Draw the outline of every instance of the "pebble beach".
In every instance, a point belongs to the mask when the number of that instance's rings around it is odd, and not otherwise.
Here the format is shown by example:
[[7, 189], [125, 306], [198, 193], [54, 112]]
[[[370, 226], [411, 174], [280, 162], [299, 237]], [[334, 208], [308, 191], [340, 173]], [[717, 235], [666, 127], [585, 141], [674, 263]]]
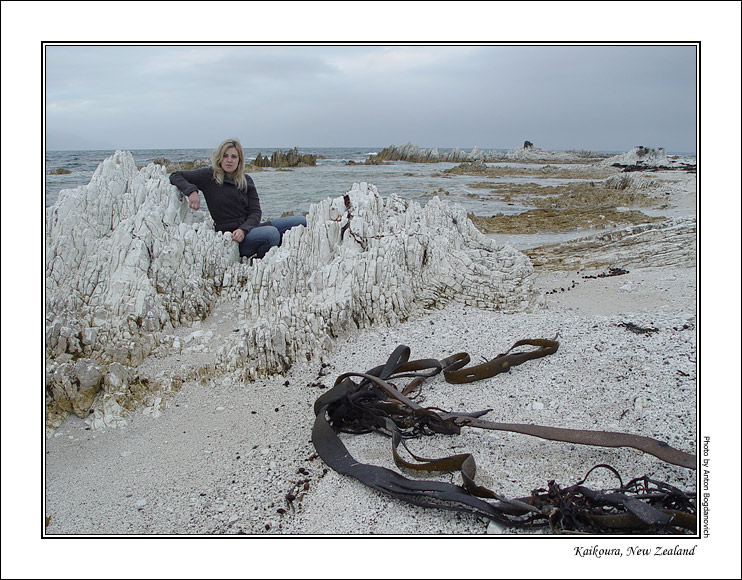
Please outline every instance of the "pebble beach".
[[[541, 313], [500, 315], [451, 304], [420, 319], [350, 337], [321, 364], [296, 364], [288, 373], [244, 384], [231, 377], [185, 384], [159, 416], [136, 414], [128, 426], [105, 432], [91, 431], [83, 421], [72, 416], [46, 444], [47, 506], [51, 517], [47, 534], [311, 534], [315, 535], [487, 534], [488, 523], [478, 518], [418, 508], [393, 500], [326, 469], [310, 442], [314, 401], [342, 372], [365, 371], [384, 362], [398, 344], [410, 345], [413, 358], [441, 358], [465, 349], [476, 360], [491, 358], [522, 338], [559, 336], [560, 348], [556, 355], [515, 368], [508, 374], [470, 385], [450, 385], [441, 380], [430, 380], [424, 402], [446, 409], [475, 411], [492, 407], [493, 420], [579, 428], [637, 432], [666, 441], [673, 447], [696, 453], [696, 328], [693, 269], [648, 269], [610, 278], [583, 279], [575, 272], [544, 275], [540, 281], [545, 291], [559, 289]], [[475, 454], [481, 478], [507, 496], [520, 497], [554, 479], [571, 485], [597, 463], [609, 463], [628, 478], [648, 474], [684, 489], [694, 488], [696, 474], [631, 450], [606, 450], [545, 441], [521, 435], [473, 430], [458, 437], [440, 436], [416, 443], [422, 456], [449, 454], [463, 448]], [[344, 439], [355, 458], [394, 468], [388, 438], [372, 434]], [[231, 331], [230, 305], [225, 305], [202, 324], [200, 329], [215, 336]], [[635, 334], [620, 325], [627, 323], [659, 329], [650, 335]], [[598, 487], [614, 485], [609, 472], [596, 475]], [[292, 491], [298, 498], [291, 507], [284, 497]], [[580, 280], [572, 290], [560, 291], [573, 280]], [[80, 495], [96, 500], [79, 503]], [[74, 500], [65, 491], [76, 489]]]

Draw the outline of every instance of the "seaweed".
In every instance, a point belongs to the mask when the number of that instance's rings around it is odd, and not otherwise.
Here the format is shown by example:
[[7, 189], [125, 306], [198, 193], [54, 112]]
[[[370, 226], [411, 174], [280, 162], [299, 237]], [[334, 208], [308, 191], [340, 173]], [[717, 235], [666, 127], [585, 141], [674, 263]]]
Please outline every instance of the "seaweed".
[[611, 277], [620, 275], [624, 275], [629, 273], [629, 271], [621, 268], [615, 267], [611, 267], [607, 273], [606, 272], [595, 275], [583, 275], [583, 279], [591, 279]]
[[[619, 473], [608, 464], [595, 465], [578, 483], [562, 488], [554, 480], [522, 497], [510, 499], [475, 482], [476, 464], [472, 454], [464, 453], [434, 459], [415, 456], [406, 445], [408, 440], [436, 433], [456, 435], [465, 427], [511, 431], [552, 440], [608, 447], [633, 447], [667, 462], [691, 469], [696, 469], [696, 456], [670, 447], [666, 442], [632, 434], [491, 422], [481, 419], [490, 409], [473, 412], [450, 412], [434, 407], [422, 407], [412, 400], [411, 395], [420, 391], [424, 380], [442, 372], [448, 383], [466, 383], [494, 376], [527, 361], [556, 353], [559, 343], [555, 339], [520, 339], [506, 352], [483, 364], [469, 367], [470, 358], [467, 353], [458, 353], [441, 360], [431, 359], [409, 360], [410, 348], [401, 344], [384, 364], [362, 373], [345, 373], [337, 378], [333, 387], [316, 400], [312, 441], [319, 456], [331, 468], [341, 474], [354, 477], [369, 487], [403, 501], [425, 507], [467, 512], [487, 518], [507, 527], [549, 528], [553, 533], [620, 533], [671, 534], [696, 532], [696, 493], [682, 491], [670, 485], [645, 476], [633, 479], [625, 486]], [[337, 433], [361, 434], [378, 432], [391, 436], [395, 465], [409, 471], [460, 472], [463, 484], [408, 478], [388, 468], [358, 462], [350, 454]], [[600, 467], [612, 470], [620, 485], [611, 490], [595, 490], [584, 485], [591, 472]], [[399, 389], [390, 381], [412, 377], [409, 384]], [[415, 461], [404, 460], [398, 450], [401, 445]], [[535, 346], [533, 350], [516, 350], [525, 346]]]
[[624, 322], [619, 324], [619, 326], [623, 326], [628, 330], [637, 334], [647, 334], [652, 333], [659, 332], [659, 329], [652, 327], [642, 327], [630, 322]]

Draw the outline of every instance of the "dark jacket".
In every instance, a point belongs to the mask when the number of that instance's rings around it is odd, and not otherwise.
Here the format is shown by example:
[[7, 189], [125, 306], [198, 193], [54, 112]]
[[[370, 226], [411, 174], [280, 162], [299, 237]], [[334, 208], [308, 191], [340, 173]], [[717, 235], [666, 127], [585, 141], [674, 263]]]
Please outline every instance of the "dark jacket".
[[173, 172], [170, 176], [170, 182], [174, 185], [186, 196], [200, 189], [203, 193], [210, 213], [215, 223], [215, 230], [229, 232], [239, 228], [247, 232], [260, 224], [262, 212], [256, 187], [251, 177], [245, 173], [247, 184], [247, 191], [239, 190], [233, 181], [225, 175], [223, 186], [218, 185], [214, 179], [212, 169], [207, 167], [199, 169]]

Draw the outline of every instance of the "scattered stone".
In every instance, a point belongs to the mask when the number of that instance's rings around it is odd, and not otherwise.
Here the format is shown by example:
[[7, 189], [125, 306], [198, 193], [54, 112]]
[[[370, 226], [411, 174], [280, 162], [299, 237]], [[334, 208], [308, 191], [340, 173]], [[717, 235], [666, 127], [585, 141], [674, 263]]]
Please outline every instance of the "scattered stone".
[[487, 527], [486, 533], [490, 535], [494, 535], [503, 534], [508, 528], [504, 525], [491, 519]]
[[635, 292], [638, 288], [634, 285], [633, 281], [629, 280], [621, 286], [619, 287], [619, 291], [624, 293], [628, 293]]
[[640, 415], [642, 414], [644, 409], [649, 405], [647, 399], [641, 396], [639, 396], [634, 399], [634, 407], [636, 412]]

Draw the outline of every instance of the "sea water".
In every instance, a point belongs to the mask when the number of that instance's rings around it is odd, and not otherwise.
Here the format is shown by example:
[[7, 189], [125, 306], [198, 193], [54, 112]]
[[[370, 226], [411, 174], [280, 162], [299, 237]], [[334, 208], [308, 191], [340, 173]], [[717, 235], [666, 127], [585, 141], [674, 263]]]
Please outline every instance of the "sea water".
[[[319, 156], [315, 167], [301, 167], [286, 169], [269, 169], [249, 173], [257, 187], [265, 219], [278, 217], [285, 212], [300, 214], [309, 211], [310, 205], [326, 199], [344, 195], [356, 181], [375, 185], [383, 197], [393, 193], [424, 205], [435, 196], [461, 204], [467, 211], [481, 215], [493, 215], [499, 212], [508, 215], [524, 212], [528, 207], [496, 201], [478, 199], [486, 190], [472, 188], [470, 184], [484, 180], [477, 177], [445, 174], [444, 170], [455, 166], [459, 163], [430, 163], [390, 162], [380, 165], [365, 165], [366, 158], [381, 151], [382, 147], [353, 147], [349, 148], [299, 148], [299, 154], [307, 153]], [[55, 203], [61, 190], [74, 188], [88, 184], [95, 170], [103, 160], [113, 155], [114, 151], [47, 151], [46, 156], [46, 177], [45, 206], [49, 207]], [[130, 151], [137, 166], [145, 166], [160, 157], [175, 162], [208, 159], [211, 154], [211, 149], [153, 149]], [[246, 159], [254, 159], [258, 153], [269, 157], [277, 148], [245, 148]], [[49, 174], [58, 169], [68, 170], [69, 174]], [[281, 149], [286, 152], [292, 147]]]
[[[298, 148], [301, 154], [307, 153], [319, 156], [315, 167], [301, 167], [289, 169], [268, 169], [250, 173], [259, 193], [264, 219], [276, 218], [285, 213], [301, 214], [308, 212], [311, 205], [325, 199], [343, 196], [357, 181], [375, 185], [383, 197], [394, 193], [407, 200], [416, 201], [423, 206], [435, 196], [461, 205], [467, 212], [482, 216], [502, 215], [514, 215], [532, 208], [521, 203], [500, 201], [492, 198], [488, 189], [473, 186], [486, 181], [497, 183], [535, 181], [521, 176], [501, 177], [494, 180], [478, 176], [446, 174], [445, 170], [459, 164], [443, 162], [435, 163], [386, 162], [382, 165], [364, 165], [366, 159], [380, 151], [382, 147], [348, 147], [344, 148]], [[45, 169], [46, 178], [45, 205], [49, 207], [55, 203], [61, 190], [74, 188], [88, 184], [96, 168], [115, 151], [47, 151]], [[152, 149], [148, 150], [130, 150], [137, 166], [145, 166], [160, 157], [175, 162], [210, 159], [212, 149]], [[535, 247], [544, 243], [562, 241], [591, 233], [586, 231], [548, 234], [497, 234], [498, 241], [520, 249]], [[253, 159], [260, 153], [268, 157], [279, 148], [245, 148], [246, 159]], [[537, 179], [541, 185], [553, 185], [569, 180]], [[507, 162], [506, 165], [521, 165], [535, 169], [539, 164], [522, 164]], [[70, 174], [49, 174], [57, 169], [68, 170]], [[695, 156], [689, 156], [687, 161], [695, 164]], [[453, 150], [439, 148], [440, 153]], [[203, 202], [200, 211], [207, 211]], [[285, 153], [293, 147], [282, 148]]]

